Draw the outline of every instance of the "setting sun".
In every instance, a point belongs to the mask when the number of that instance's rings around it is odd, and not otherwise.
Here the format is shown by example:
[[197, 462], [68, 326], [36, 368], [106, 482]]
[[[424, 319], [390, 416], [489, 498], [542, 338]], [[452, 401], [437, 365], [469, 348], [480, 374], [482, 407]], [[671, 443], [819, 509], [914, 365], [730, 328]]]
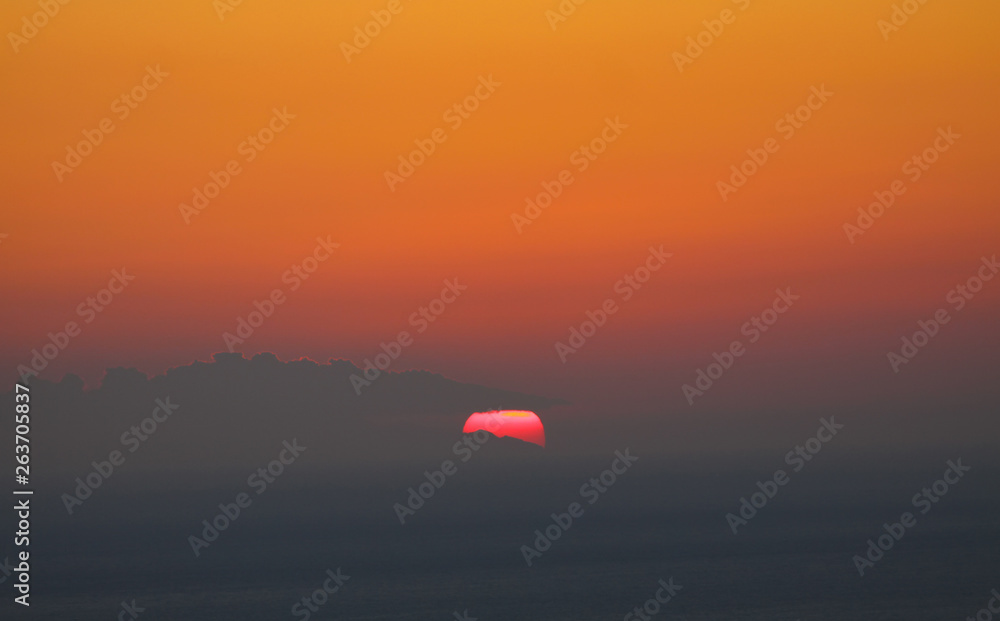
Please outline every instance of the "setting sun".
[[539, 418], [534, 412], [515, 410], [501, 410], [488, 412], [474, 413], [467, 420], [463, 429], [463, 433], [473, 433], [479, 430], [484, 430], [498, 437], [508, 436], [545, 447], [545, 433], [544, 428]]

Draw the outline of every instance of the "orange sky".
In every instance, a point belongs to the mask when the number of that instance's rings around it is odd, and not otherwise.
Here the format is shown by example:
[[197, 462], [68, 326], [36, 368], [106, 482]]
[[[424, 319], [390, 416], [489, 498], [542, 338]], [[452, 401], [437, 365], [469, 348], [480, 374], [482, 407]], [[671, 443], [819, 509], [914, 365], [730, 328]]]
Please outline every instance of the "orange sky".
[[[458, 379], [578, 399], [612, 386], [677, 405], [683, 384], [784, 286], [803, 291], [803, 303], [761, 348], [760, 359], [799, 368], [804, 357], [854, 358], [892, 376], [883, 358], [913, 322], [934, 312], [949, 289], [975, 272], [980, 256], [997, 254], [998, 54], [996, 2], [927, 3], [885, 41], [876, 23], [893, 13], [891, 1], [589, 1], [553, 29], [545, 15], [558, 1], [403, 2], [389, 24], [348, 62], [341, 46], [389, 3], [247, 0], [220, 18], [211, 0], [146, 3], [98, 1], [68, 3], [29, 39], [0, 50], [0, 122], [4, 139], [0, 175], [3, 363], [12, 371], [76, 314], [77, 305], [106, 285], [112, 269], [125, 268], [137, 278], [50, 364], [43, 377], [76, 371], [94, 381], [105, 366], [135, 366], [152, 373], [224, 350], [223, 334], [282, 282], [282, 272], [312, 253], [319, 236], [341, 245], [242, 346], [243, 352], [273, 351], [283, 358], [364, 358], [408, 326], [408, 317], [454, 277], [469, 287], [392, 367], [429, 368]], [[614, 284], [661, 244], [674, 256], [567, 365], [552, 347], [613, 293]], [[962, 136], [865, 235], [849, 244], [842, 226], [897, 178], [905, 161], [933, 144], [938, 128], [951, 127]], [[1000, 286], [979, 295], [948, 339], [960, 359], [976, 359], [991, 342]], [[723, 202], [715, 184], [771, 137], [781, 146], [743, 188]], [[186, 223], [178, 208], [232, 159], [242, 170], [206, 209]], [[510, 219], [564, 169], [575, 181], [520, 234]], [[447, 137], [412, 175], [390, 192], [384, 175], [438, 127]], [[115, 129], [60, 182], [52, 165], [106, 117]], [[681, 73], [673, 56], [727, 8], [736, 19]], [[788, 140], [774, 126], [823, 84], [834, 95]], [[570, 155], [599, 135], [609, 117], [629, 126], [584, 172]], [[238, 146], [270, 122], [275, 107], [295, 116], [251, 162]], [[490, 76], [498, 86], [454, 130], [443, 114]], [[169, 74], [124, 118], [115, 100], [141, 83], [150, 66]], [[2, 31], [19, 33], [39, 4], [9, 0], [0, 9]]]

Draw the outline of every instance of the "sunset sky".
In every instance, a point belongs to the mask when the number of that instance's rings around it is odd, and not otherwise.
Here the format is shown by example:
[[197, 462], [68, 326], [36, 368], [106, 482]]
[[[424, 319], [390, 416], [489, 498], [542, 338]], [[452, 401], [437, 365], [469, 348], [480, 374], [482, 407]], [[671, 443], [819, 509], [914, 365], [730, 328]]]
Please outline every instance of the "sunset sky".
[[[990, 282], [959, 312], [945, 297], [1000, 251], [998, 199], [1000, 52], [995, 1], [928, 2], [892, 32], [877, 25], [894, 13], [892, 1], [587, 1], [563, 21], [552, 20], [558, 0], [401, 1], [392, 15], [385, 0], [358, 2], [247, 0], [222, 15], [212, 0], [69, 2], [28, 39], [23, 20], [42, 10], [35, 1], [7, 0], [0, 11], [7, 46], [0, 54], [0, 206], [2, 361], [10, 377], [71, 320], [82, 329], [40, 375], [55, 380], [70, 371], [98, 383], [105, 367], [130, 366], [152, 374], [227, 350], [223, 337], [277, 288], [287, 297], [236, 351], [364, 362], [405, 329], [412, 338], [389, 370], [426, 369], [463, 381], [567, 399], [583, 414], [600, 410], [678, 416], [725, 408], [783, 409], [821, 400], [828, 405], [925, 402], [980, 402], [995, 380], [1000, 279]], [[690, 406], [680, 388], [738, 338], [748, 350], [710, 392]], [[896, 374], [886, 356], [941, 307], [953, 320]], [[758, 342], [750, 344], [740, 328], [787, 288], [801, 297]], [[610, 297], [618, 310], [564, 363], [555, 347]], [[844, 227], [898, 179], [906, 192], [862, 235], [850, 239]], [[718, 184], [768, 141], [777, 148], [741, 188], [722, 199]], [[89, 323], [76, 310], [123, 269], [135, 278]], [[195, 216], [181, 209], [233, 159], [240, 172]], [[512, 218], [565, 172], [572, 180], [531, 223], [517, 227]], [[640, 268], [658, 248], [670, 256], [629, 299], [615, 283]], [[956, 137], [917, 180], [902, 167], [950, 130]], [[431, 324], [410, 320], [455, 281], [466, 287]], [[101, 126], [107, 118], [114, 130], [67, 172], [67, 151]], [[404, 181], [386, 182], [417, 142], [435, 147]], [[691, 63], [677, 63], [707, 22], [723, 30]], [[347, 54], [374, 11], [392, 18], [364, 47]], [[285, 271], [319, 255], [315, 272], [294, 289]], [[782, 118], [826, 94], [792, 136]], [[603, 134], [614, 139], [591, 161], [577, 152]], [[265, 128], [278, 129], [261, 151], [243, 143]], [[144, 99], [130, 107], [119, 98], [135, 89]], [[316, 253], [318, 237], [340, 246]]]

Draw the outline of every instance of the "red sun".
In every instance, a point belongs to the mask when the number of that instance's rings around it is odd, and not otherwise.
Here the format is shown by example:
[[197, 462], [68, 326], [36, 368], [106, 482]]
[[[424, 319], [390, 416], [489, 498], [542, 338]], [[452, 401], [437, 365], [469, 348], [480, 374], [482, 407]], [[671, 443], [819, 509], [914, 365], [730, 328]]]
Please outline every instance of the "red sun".
[[515, 410], [503, 410], [477, 413], [472, 414], [467, 420], [463, 429], [463, 433], [472, 433], [481, 429], [499, 437], [509, 436], [544, 447], [545, 443], [545, 433], [544, 428], [539, 418], [534, 412]]

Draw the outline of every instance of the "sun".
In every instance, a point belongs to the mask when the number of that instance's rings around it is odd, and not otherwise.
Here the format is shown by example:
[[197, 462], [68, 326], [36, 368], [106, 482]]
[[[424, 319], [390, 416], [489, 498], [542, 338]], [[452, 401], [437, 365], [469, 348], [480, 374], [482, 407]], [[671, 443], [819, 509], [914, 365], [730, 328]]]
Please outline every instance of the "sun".
[[463, 433], [472, 433], [481, 429], [499, 437], [509, 436], [544, 447], [545, 443], [545, 431], [541, 421], [534, 412], [519, 410], [497, 410], [493, 411], [474, 413], [466, 421], [463, 429]]

